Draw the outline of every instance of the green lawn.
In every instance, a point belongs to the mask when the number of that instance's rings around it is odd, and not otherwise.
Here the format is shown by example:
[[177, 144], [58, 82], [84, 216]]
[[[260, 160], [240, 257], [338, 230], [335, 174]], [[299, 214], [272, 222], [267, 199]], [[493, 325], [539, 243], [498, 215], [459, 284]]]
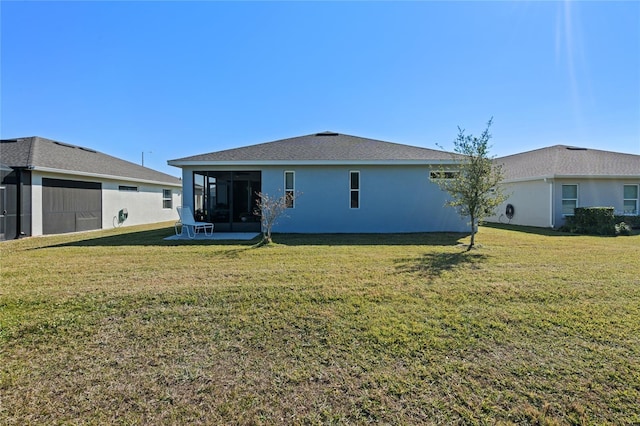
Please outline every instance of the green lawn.
[[477, 241], [482, 247], [468, 252], [460, 245], [469, 239], [459, 234], [369, 235], [275, 235], [276, 244], [257, 248], [249, 244], [162, 241], [174, 228], [164, 224], [0, 243], [0, 424], [449, 424], [639, 424], [640, 416], [640, 235], [614, 238], [563, 235], [549, 231], [481, 227]]

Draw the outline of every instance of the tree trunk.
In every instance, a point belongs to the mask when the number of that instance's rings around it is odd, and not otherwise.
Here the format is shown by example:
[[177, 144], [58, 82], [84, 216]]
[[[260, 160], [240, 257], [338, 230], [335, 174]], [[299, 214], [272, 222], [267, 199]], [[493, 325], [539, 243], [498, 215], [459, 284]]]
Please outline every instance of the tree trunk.
[[475, 219], [474, 217], [471, 217], [471, 238], [470, 243], [467, 249], [467, 251], [471, 250], [474, 247], [475, 243], [475, 236], [476, 232]]

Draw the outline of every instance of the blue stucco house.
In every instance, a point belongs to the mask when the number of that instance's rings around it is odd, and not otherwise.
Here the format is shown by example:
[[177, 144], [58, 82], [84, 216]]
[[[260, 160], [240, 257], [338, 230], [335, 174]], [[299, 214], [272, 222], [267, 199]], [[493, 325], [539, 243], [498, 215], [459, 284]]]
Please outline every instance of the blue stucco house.
[[397, 233], [420, 232], [468, 232], [467, 220], [459, 217], [455, 210], [444, 206], [449, 195], [440, 189], [435, 179], [446, 175], [437, 171], [456, 168], [456, 155], [447, 152], [347, 135], [325, 132], [171, 160], [167, 164], [182, 168], [183, 204], [192, 208], [197, 219], [215, 223], [215, 231], [260, 232], [260, 219], [254, 214], [258, 191], [274, 196], [295, 192], [297, 197], [285, 214], [273, 228], [273, 232], [296, 233]]

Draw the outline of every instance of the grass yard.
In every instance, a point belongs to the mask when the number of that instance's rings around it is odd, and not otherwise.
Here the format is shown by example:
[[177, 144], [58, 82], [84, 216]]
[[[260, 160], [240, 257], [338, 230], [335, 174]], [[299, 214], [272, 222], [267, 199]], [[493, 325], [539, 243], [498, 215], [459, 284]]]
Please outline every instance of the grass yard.
[[276, 244], [257, 248], [249, 244], [162, 241], [174, 231], [168, 224], [69, 235], [33, 238], [0, 243], [0, 424], [461, 424], [640, 424], [640, 235], [613, 238], [564, 235], [548, 231], [483, 227], [478, 234], [479, 249], [466, 252], [458, 245], [468, 239], [458, 234], [369, 235], [275, 235]]

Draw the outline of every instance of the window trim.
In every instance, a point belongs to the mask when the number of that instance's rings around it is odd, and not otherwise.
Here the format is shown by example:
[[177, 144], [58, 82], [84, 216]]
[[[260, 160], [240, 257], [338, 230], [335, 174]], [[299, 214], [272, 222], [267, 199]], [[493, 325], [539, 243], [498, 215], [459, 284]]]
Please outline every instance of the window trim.
[[[163, 188], [162, 191], [162, 208], [165, 209], [172, 209], [173, 207], [173, 193], [172, 189], [167, 189]], [[168, 191], [169, 197], [166, 196], [166, 195]]]
[[[575, 214], [575, 208], [579, 207], [579, 185], [577, 184], [562, 184], [561, 187], [561, 208], [562, 216], [565, 217], [570, 216], [574, 216]], [[563, 190], [565, 186], [574, 186], [576, 189], [576, 197], [574, 198], [565, 198], [564, 195], [564, 190]], [[575, 203], [574, 212], [570, 214], [564, 213], [564, 201], [575, 201]]]
[[[622, 209], [623, 215], [631, 215], [631, 216], [640, 214], [639, 210], [640, 198], [640, 185], [636, 184], [623, 184], [623, 202]], [[624, 189], [626, 187], [636, 187], [636, 198], [625, 198], [625, 194]], [[635, 208], [633, 212], [629, 213], [625, 212], [625, 202], [634, 200], [635, 204]]]
[[[289, 170], [285, 170], [283, 174], [284, 182], [284, 194], [287, 199], [286, 201], [287, 205], [287, 209], [295, 209], [295, 171]], [[291, 187], [287, 187], [287, 176], [289, 173], [291, 176]]]
[[[360, 209], [360, 204], [361, 178], [359, 170], [349, 170], [349, 209]], [[353, 176], [357, 176], [357, 186], [355, 189], [353, 186]], [[356, 194], [356, 202], [357, 206], [353, 207], [353, 194]]]

